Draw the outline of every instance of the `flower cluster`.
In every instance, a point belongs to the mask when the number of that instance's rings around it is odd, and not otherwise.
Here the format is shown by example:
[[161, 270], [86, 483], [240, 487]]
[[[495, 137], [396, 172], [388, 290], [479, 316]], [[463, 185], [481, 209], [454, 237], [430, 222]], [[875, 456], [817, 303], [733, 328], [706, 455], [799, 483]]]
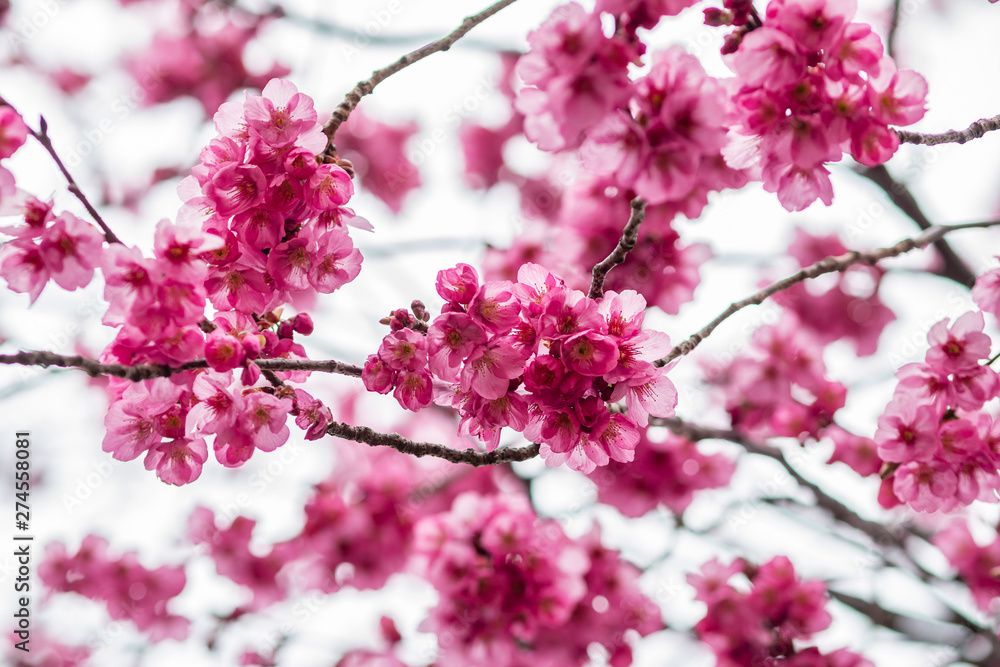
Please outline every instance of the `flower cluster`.
[[217, 573], [249, 589], [253, 595], [253, 601], [245, 609], [254, 611], [262, 609], [285, 598], [287, 594], [287, 587], [278, 580], [278, 574], [285, 562], [273, 549], [265, 556], [251, 552], [250, 543], [256, 522], [244, 516], [237, 516], [228, 527], [221, 529], [217, 526], [214, 513], [206, 507], [197, 507], [189, 517], [188, 526], [189, 538], [193, 544], [207, 547], [208, 555], [214, 560]]
[[869, 24], [852, 22], [857, 5], [853, 0], [772, 0], [768, 5], [763, 27], [747, 32], [728, 62], [737, 76], [732, 97], [732, 128], [743, 139], [732, 142], [725, 153], [731, 166], [750, 168], [763, 180], [765, 190], [776, 193], [783, 206], [790, 211], [802, 210], [818, 198], [829, 206], [833, 195], [829, 172], [823, 164], [840, 160], [845, 151], [862, 164], [873, 166], [884, 163], [895, 153], [900, 141], [889, 125], [910, 125], [924, 116], [927, 82], [913, 70], [898, 70], [892, 58], [884, 55], [882, 42]]
[[727, 364], [707, 371], [709, 381], [724, 388], [726, 398], [725, 406], [731, 417], [733, 427], [749, 435], [762, 437], [783, 436], [798, 438], [819, 438], [822, 430], [831, 425], [834, 413], [845, 405], [846, 389], [841, 383], [827, 379], [822, 357], [822, 345], [811, 331], [800, 326], [794, 314], [786, 313], [777, 324], [760, 328], [755, 335], [751, 354], [738, 357]]
[[83, 540], [77, 553], [70, 556], [63, 544], [57, 542], [47, 545], [43, 562], [39, 566], [39, 577], [48, 588], [58, 592], [71, 592], [105, 603], [112, 620], [129, 620], [140, 630], [147, 633], [153, 642], [169, 638], [181, 640], [187, 637], [189, 620], [169, 613], [166, 608], [170, 600], [180, 594], [186, 582], [183, 566], [164, 566], [151, 570], [143, 567], [134, 551], [116, 557], [109, 554], [107, 540], [90, 534]]
[[589, 132], [581, 150], [584, 166], [596, 173], [609, 177], [622, 189], [635, 193], [651, 204], [671, 203], [690, 218], [697, 217], [707, 202], [707, 192], [743, 186], [747, 180], [745, 175], [728, 167], [721, 152], [726, 143], [726, 94], [720, 82], [706, 74], [699, 60], [678, 46], [654, 54], [651, 68], [646, 75], [634, 82], [628, 111], [613, 111]]
[[515, 107], [525, 115], [524, 128], [526, 136], [544, 151], [565, 150], [579, 145], [585, 131], [611, 111], [624, 104], [630, 93], [628, 63], [638, 62], [639, 54], [634, 43], [618, 35], [609, 38], [603, 33], [600, 12], [589, 13], [575, 1], [556, 8], [544, 23], [528, 35], [530, 50], [517, 63], [517, 73], [526, 85], [518, 94]]
[[408, 158], [405, 151], [406, 142], [419, 130], [415, 121], [396, 126], [385, 124], [356, 109], [337, 131], [337, 149], [339, 157], [349, 162], [362, 186], [385, 203], [393, 213], [399, 213], [408, 193], [420, 187], [421, 179], [417, 167]]
[[[707, 615], [694, 626], [699, 638], [711, 647], [717, 658], [719, 667], [744, 667], [748, 665], [781, 665], [785, 667], [871, 667], [872, 663], [844, 648], [823, 656], [816, 648], [800, 649], [795, 644], [830, 626], [831, 616], [825, 609], [826, 591], [822, 581], [800, 581], [787, 558], [780, 556], [757, 567], [738, 559], [726, 566], [714, 559], [702, 566], [700, 574], [688, 575], [688, 581], [696, 590], [695, 598], [708, 606]], [[750, 581], [750, 591], [733, 586], [729, 581], [737, 574], [744, 574]]]
[[247, 94], [245, 101], [223, 104], [214, 118], [219, 135], [202, 151], [200, 163], [178, 189], [186, 203], [179, 216], [202, 221], [202, 229], [223, 239], [222, 246], [209, 257], [209, 273], [205, 284], [211, 304], [220, 311], [234, 310], [247, 314], [267, 312], [284, 302], [314, 297], [315, 293], [330, 293], [354, 279], [360, 271], [361, 254], [353, 245], [343, 223], [353, 220], [353, 211], [343, 207], [354, 193], [349, 173], [335, 164], [318, 164], [314, 156], [327, 146], [311, 98], [298, 92], [293, 83], [273, 78], [258, 97]]
[[268, 22], [266, 17], [248, 22], [246, 13], [229, 12], [219, 11], [212, 21], [205, 21], [200, 3], [185, 1], [176, 4], [174, 24], [154, 34], [149, 47], [129, 55], [124, 64], [138, 85], [134, 100], [145, 105], [161, 104], [187, 95], [199, 101], [207, 116], [213, 114], [232, 93], [243, 88], [261, 88], [272, 78], [285, 76], [291, 71], [283, 65], [273, 64], [267, 73], [249, 72], [244, 62], [247, 46]]
[[[541, 455], [551, 467], [566, 462], [571, 468], [587, 472], [612, 460], [631, 462], [639, 436], [638, 429], [647, 425], [649, 416], [672, 416], [678, 396], [664, 369], [652, 364], [671, 348], [666, 334], [641, 330], [646, 301], [634, 291], [608, 292], [598, 301], [565, 286], [562, 280], [536, 264], [521, 266], [517, 281], [488, 281], [480, 286], [476, 269], [464, 263], [438, 273], [437, 292], [447, 301], [440, 314], [427, 328], [426, 336], [412, 328], [399, 328], [385, 337], [377, 354], [368, 356], [362, 377], [368, 391], [394, 394], [401, 406], [414, 411], [434, 401], [434, 377], [439, 382], [436, 401], [454, 406], [461, 414], [460, 432], [478, 436], [491, 451], [498, 445], [502, 428], [508, 427], [541, 444]], [[626, 399], [627, 414], [610, 412], [608, 403]]]
[[946, 319], [935, 324], [926, 335], [930, 346], [923, 362], [908, 363], [897, 371], [899, 381], [892, 399], [879, 419], [875, 437], [879, 457], [891, 464], [884, 475], [880, 501], [889, 507], [902, 502], [919, 511], [948, 511], [976, 500], [998, 502], [994, 490], [1000, 487], [1000, 423], [980, 410], [985, 403], [997, 396], [1000, 385], [996, 371], [979, 362], [990, 357], [991, 339], [983, 331], [985, 321], [980, 311], [963, 314], [952, 324]]
[[[421, 560], [421, 571], [442, 595], [422, 627], [452, 639], [437, 663], [444, 667], [474, 664], [516, 665], [521, 664], [583, 665], [589, 663], [587, 646], [597, 641], [611, 651], [615, 664], [629, 664], [631, 653], [621, 634], [629, 628], [643, 636], [663, 627], [655, 605], [638, 591], [638, 571], [601, 546], [597, 531], [577, 543], [569, 539], [553, 520], [540, 523], [524, 496], [467, 493], [456, 498], [450, 512], [423, 518], [416, 526], [415, 549]], [[530, 646], [530, 654], [522, 654], [519, 646]]]
[[[107, 362], [178, 365], [204, 356], [212, 370], [139, 383], [113, 382], [104, 448], [120, 460], [131, 460], [146, 452], [145, 465], [168, 483], [185, 484], [197, 478], [207, 457], [206, 439], [213, 435], [216, 460], [226, 467], [240, 466], [258, 449], [271, 452], [289, 439], [288, 416], [292, 414], [309, 439], [321, 438], [332, 418], [329, 410], [301, 389], [257, 387], [261, 372], [253, 362], [260, 358], [305, 359], [305, 351], [293, 336], [311, 334], [314, 323], [305, 312], [282, 320], [280, 306], [286, 302], [307, 303], [319, 293], [329, 293], [358, 276], [361, 260], [343, 224], [349, 221], [361, 224], [344, 205], [354, 191], [348, 173], [335, 164], [318, 164], [314, 156], [327, 145], [310, 98], [297, 92], [290, 82], [273, 79], [261, 95], [225, 104], [215, 116], [220, 135], [201, 154], [202, 161], [179, 188], [186, 201], [176, 224], [164, 221], [157, 227], [153, 259], [144, 258], [137, 249], [116, 245], [108, 251], [103, 264], [109, 308], [104, 324], [123, 327], [101, 357]], [[290, 371], [276, 374], [283, 381], [303, 381], [308, 372]], [[218, 310], [211, 323], [203, 319], [207, 300]]]
[[588, 477], [597, 485], [598, 501], [615, 507], [626, 517], [640, 517], [660, 506], [664, 506], [676, 515], [681, 515], [692, 501], [696, 491], [727, 486], [735, 468], [734, 463], [722, 454], [703, 454], [697, 444], [679, 436], [668, 435], [661, 440], [650, 439], [648, 431], [642, 431], [634, 460], [627, 465], [617, 462], [591, 472]]
[[970, 589], [977, 606], [985, 612], [989, 613], [996, 610], [1000, 591], [1000, 582], [997, 577], [1000, 566], [1000, 536], [985, 546], [977, 545], [965, 521], [955, 520], [934, 536], [933, 542], [945, 555], [953, 567], [957, 569], [962, 582]]

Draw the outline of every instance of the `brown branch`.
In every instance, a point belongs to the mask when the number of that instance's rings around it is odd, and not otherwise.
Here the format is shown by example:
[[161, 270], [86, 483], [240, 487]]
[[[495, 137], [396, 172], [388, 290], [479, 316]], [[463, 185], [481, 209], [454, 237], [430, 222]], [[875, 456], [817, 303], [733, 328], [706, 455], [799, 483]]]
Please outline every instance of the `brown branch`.
[[367, 444], [374, 447], [379, 446], [389, 447], [417, 457], [430, 456], [441, 458], [454, 463], [462, 463], [474, 466], [481, 466], [528, 460], [538, 455], [539, 445], [533, 444], [526, 447], [512, 448], [507, 447], [497, 449], [491, 452], [479, 452], [471, 449], [459, 450], [432, 443], [412, 441], [398, 434], [384, 434], [364, 426], [353, 426], [339, 422], [334, 422], [326, 429], [329, 435]]
[[333, 113], [323, 130], [328, 139], [327, 151], [332, 146], [335, 133], [341, 124], [345, 122], [350, 114], [364, 96], [371, 94], [376, 86], [387, 78], [420, 60], [438, 52], [446, 51], [473, 28], [511, 4], [517, 0], [500, 0], [479, 13], [465, 18], [459, 27], [447, 36], [413, 51], [405, 55], [392, 64], [373, 73], [370, 78], [360, 81]]
[[968, 639], [968, 631], [981, 632], [982, 628], [975, 626], [956, 614], [951, 615], [949, 619], [930, 619], [918, 618], [889, 610], [873, 602], [834, 590], [828, 589], [828, 595], [833, 599], [869, 618], [873, 623], [902, 634], [917, 642], [937, 644], [954, 644]]
[[[90, 202], [70, 173], [56, 151], [47, 132], [47, 123], [44, 118], [40, 116], [40, 129], [36, 131], [26, 124], [28, 131], [45, 149], [50, 155], [67, 182], [68, 189], [83, 205], [103, 231], [108, 243], [121, 243], [120, 239], [113, 233], [96, 209]], [[17, 111], [7, 100], [0, 96], [0, 104], [8, 106]]]
[[[0, 364], [9, 364], [47, 367], [51, 366], [80, 369], [92, 376], [107, 375], [124, 378], [135, 382], [158, 377], [166, 377], [180, 372], [208, 368], [208, 363], [203, 359], [194, 360], [175, 367], [171, 366], [152, 364], [127, 365], [102, 363], [96, 360], [80, 356], [67, 356], [44, 351], [23, 351], [12, 355], [0, 355]], [[316, 371], [360, 377], [362, 371], [361, 367], [333, 360], [259, 359], [254, 362], [263, 371]]]
[[[863, 263], [872, 265], [882, 260], [900, 255], [915, 249], [922, 248], [938, 241], [949, 232], [965, 229], [990, 227], [1000, 225], [1000, 220], [942, 226], [933, 226], [917, 237], [902, 240], [893, 246], [864, 252], [855, 250], [839, 256], [830, 256], [764, 288], [745, 299], [735, 302], [703, 328], [674, 347], [666, 357], [655, 363], [662, 366], [679, 357], [688, 354], [713, 332], [721, 323], [740, 310], [751, 305], [759, 305], [766, 299], [800, 282], [828, 273], [843, 271], [855, 264]], [[976, 279], [973, 275], [970, 284]]]
[[[858, 173], [867, 178], [880, 187], [889, 197], [893, 204], [914, 221], [921, 230], [928, 230], [934, 225], [922, 211], [915, 198], [906, 185], [894, 179], [883, 164], [877, 167], [860, 169]], [[974, 274], [945, 240], [939, 239], [934, 245], [941, 256], [945, 266], [938, 274], [970, 288], [976, 279]]]
[[937, 134], [926, 134], [901, 130], [896, 130], [899, 140], [903, 143], [932, 146], [948, 143], [954, 143], [963, 144], [969, 141], [980, 138], [990, 131], [1000, 130], [1000, 114], [991, 118], [981, 119], [971, 124], [967, 129], [960, 131], [952, 130]]
[[614, 250], [603, 260], [594, 266], [592, 272], [592, 280], [588, 296], [593, 299], [602, 298], [604, 291], [604, 283], [607, 275], [614, 267], [623, 263], [629, 253], [635, 246], [638, 238], [639, 228], [645, 217], [645, 208], [646, 204], [641, 198], [636, 198], [631, 201], [631, 212], [630, 217], [623, 230], [622, 236]]

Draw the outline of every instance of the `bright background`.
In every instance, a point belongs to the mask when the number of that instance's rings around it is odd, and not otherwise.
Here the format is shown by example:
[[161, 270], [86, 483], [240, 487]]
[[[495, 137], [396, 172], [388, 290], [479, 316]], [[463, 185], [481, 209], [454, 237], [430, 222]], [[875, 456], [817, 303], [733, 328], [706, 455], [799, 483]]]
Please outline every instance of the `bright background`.
[[[494, 89], [500, 66], [490, 47], [525, 49], [525, 35], [561, 2], [522, 0], [474, 30], [469, 44], [432, 57], [390, 79], [360, 105], [382, 121], [418, 120], [421, 130], [408, 147], [424, 182], [398, 217], [364, 191], [350, 205], [375, 225], [375, 233], [351, 232], [366, 260], [359, 280], [321, 301], [315, 333], [304, 341], [310, 356], [361, 363], [385, 333], [377, 319], [419, 297], [436, 314], [435, 273], [459, 261], [477, 264], [485, 241], [503, 248], [522, 227], [514, 186], [503, 185], [484, 195], [463, 187], [456, 118], [491, 124], [506, 119], [505, 101]], [[304, 442], [295, 428], [284, 458], [259, 454], [235, 472], [208, 461], [201, 479], [183, 489], [163, 485], [137, 461], [119, 463], [100, 450], [107, 402], [82, 373], [0, 367], [0, 469], [12, 469], [14, 430], [32, 431], [32, 521], [36, 572], [42, 544], [65, 541], [72, 552], [91, 531], [109, 537], [113, 551], [137, 550], [146, 567], [180, 562], [194, 551], [183, 535], [191, 508], [205, 504], [230, 517], [236, 509], [257, 519], [261, 545], [289, 538], [302, 526], [301, 508], [313, 484], [325, 477], [342, 442]], [[875, 590], [881, 604], [920, 615], [940, 611], [942, 597], [976, 615], [961, 591], [929, 592], [904, 575], [878, 572], [871, 552], [825, 534], [826, 519], [818, 513], [788, 514], [754, 499], [774, 493], [809, 499], [779, 477], [776, 463], [744, 458], [730, 488], [699, 496], [685, 517], [691, 526], [726, 525], [711, 542], [677, 530], [666, 512], [628, 521], [608, 507], [594, 507], [594, 486], [577, 474], [528, 461], [516, 469], [539, 478], [533, 486], [539, 512], [557, 517], [572, 536], [600, 521], [606, 541], [642, 567], [654, 563], [643, 577], [644, 592], [660, 602], [671, 627], [688, 629], [703, 612], [683, 578], [710, 557], [790, 555], [802, 576], [827, 578], [837, 590], [863, 595]], [[97, 77], [72, 106], [24, 67], [0, 69], [0, 94], [17, 106], [32, 127], [44, 113], [57, 147], [86, 192], [97, 195], [95, 173], [106, 173], [111, 182], [140, 187], [155, 166], [190, 163], [215, 132], [191, 98], [145, 110], [138, 106], [143, 90], [113, 67], [123, 52], [144, 48], [158, 22], [162, 7], [122, 10], [111, 0], [35, 1], [14, 6], [9, 26], [25, 39], [6, 42], [48, 67], [70, 64]], [[35, 611], [36, 627], [57, 629], [60, 641], [106, 646], [93, 659], [100, 665], [212, 665], [248, 646], [266, 647], [267, 634], [287, 622], [296, 634], [282, 653], [282, 664], [327, 666], [348, 649], [373, 642], [378, 615], [391, 613], [404, 635], [405, 658], [425, 663], [433, 657], [434, 639], [415, 630], [436, 596], [428, 583], [398, 574], [384, 590], [285, 602], [225, 633], [219, 655], [210, 655], [194, 643], [163, 642], [142, 655], [143, 638], [126, 624], [109, 623], [105, 610], [89, 600], [63, 595]], [[677, 222], [684, 243], [708, 242], [717, 256], [705, 265], [695, 300], [674, 317], [651, 311], [645, 321], [678, 341], [700, 328], [730, 303], [798, 267], [783, 253], [796, 224], [814, 233], [837, 231], [851, 249], [882, 247], [919, 232], [876, 187], [842, 164], [834, 166], [835, 204], [790, 215], [758, 184], [714, 198], [700, 220]], [[1000, 52], [995, 48], [1000, 9], [983, 0], [906, 0], [898, 36], [897, 61], [922, 73], [930, 84], [929, 113], [914, 129], [936, 133], [1000, 112]], [[881, 294], [898, 319], [884, 331], [877, 356], [858, 360], [847, 343], [834, 343], [825, 354], [829, 377], [852, 387], [838, 423], [868, 436], [891, 393], [895, 368], [923, 356], [926, 332], [935, 321], [970, 310], [968, 293], [950, 281], [901, 269], [886, 276]], [[888, 167], [909, 185], [934, 223], [958, 223], [996, 218], [1000, 137], [989, 136], [964, 146], [902, 147]], [[293, 67], [291, 78], [325, 116], [357, 81], [423, 42], [386, 45], [318, 34], [300, 24], [273, 24], [252, 47], [262, 70], [275, 60]], [[26, 296], [0, 291], [0, 352], [37, 348], [72, 354], [78, 341], [95, 356], [114, 333], [101, 325], [103, 283], [99, 279], [83, 290], [67, 294], [50, 285], [30, 310]], [[287, 2], [288, 10], [376, 36], [443, 35], [486, 4], [453, 0], [394, 0], [387, 2]], [[724, 424], [725, 414], [700, 382], [696, 358], [741, 353], [756, 326], [777, 321], [778, 306], [763, 304], [733, 317], [671, 375], [680, 390], [679, 416], [700, 423]], [[904, 642], [833, 602], [835, 624], [817, 640], [824, 649], [849, 645], [881, 665], [947, 665], [950, 649]], [[797, 468], [870, 518], [886, 518], [874, 501], [875, 485], [841, 466], [824, 466], [832, 446], [823, 443], [806, 448]], [[240, 588], [215, 575], [212, 561], [198, 556], [188, 566], [188, 586], [171, 610], [204, 621], [206, 608], [223, 614], [244, 599]], [[175, 180], [156, 186], [136, 213], [110, 208], [102, 212], [120, 238], [149, 252], [154, 224], [179, 209]], [[658, 47], [676, 43], [699, 55], [710, 74], [727, 75], [718, 53], [721, 32], [700, 25], [700, 10], [662, 21], [651, 42]], [[31, 141], [10, 163], [21, 187], [86, 217], [42, 149]], [[714, 665], [709, 650], [669, 630], [639, 642], [636, 665]], [[1000, 238], [993, 230], [961, 232], [948, 239], [977, 273], [994, 265]], [[402, 414], [392, 397], [364, 396], [371, 426], [389, 428]], [[313, 376], [307, 389], [334, 406], [360, 382]], [[12, 557], [0, 547], [0, 617], [9, 618]], [[508, 155], [521, 169], [543, 169], [547, 159], [522, 141]], [[859, 16], [884, 31], [889, 3], [862, 1]], [[896, 267], [925, 267], [927, 252], [891, 263]], [[945, 572], [947, 564], [934, 552], [921, 558], [930, 570]], [[976, 506], [973, 513], [996, 524], [996, 506]], [[13, 498], [11, 475], [2, 476], [0, 495]], [[711, 442], [709, 446], [736, 455], [736, 446]], [[210, 628], [196, 621], [193, 637]], [[96, 129], [109, 118], [111, 132]], [[445, 141], [430, 138], [444, 129]]]

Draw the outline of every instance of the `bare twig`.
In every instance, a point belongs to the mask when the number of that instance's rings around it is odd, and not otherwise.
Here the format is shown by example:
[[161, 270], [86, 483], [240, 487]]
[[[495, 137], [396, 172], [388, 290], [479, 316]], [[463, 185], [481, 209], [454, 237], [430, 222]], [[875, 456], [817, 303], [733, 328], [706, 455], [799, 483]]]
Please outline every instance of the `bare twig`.
[[897, 32], [900, 24], [901, 0], [893, 0], [893, 5], [891, 9], [891, 15], [890, 22], [887, 33], [886, 46], [886, 54], [891, 57], [895, 57], [895, 48]]
[[[360, 30], [291, 11], [277, 3], [262, 10], [255, 11], [237, 4], [237, 0], [216, 0], [222, 5], [258, 20], [269, 18], [280, 19], [312, 32], [346, 40], [351, 40], [359, 47], [373, 45], [395, 47], [428, 42], [436, 38], [437, 33], [421, 33], [387, 34], [383, 32], [372, 34]], [[467, 48], [497, 53], [512, 50], [499, 44], [473, 39], [463, 39], [458, 45]]]
[[[921, 230], [929, 230], [933, 225], [918, 204], [915, 198], [906, 185], [894, 179], [883, 164], [877, 167], [861, 169], [858, 173], [867, 178], [880, 187], [900, 210], [914, 221]], [[945, 240], [939, 239], [935, 244], [935, 248], [941, 255], [944, 265], [938, 274], [970, 288], [974, 282], [976, 276]]]
[[511, 4], [517, 0], [501, 0], [479, 13], [465, 18], [460, 26], [446, 37], [428, 44], [405, 55], [391, 65], [376, 71], [369, 78], [358, 83], [333, 113], [323, 130], [328, 139], [328, 149], [332, 145], [334, 135], [341, 124], [346, 121], [350, 114], [364, 96], [371, 94], [376, 86], [390, 76], [434, 53], [446, 51], [473, 28]]
[[[11, 355], [0, 355], [0, 364], [7, 364], [50, 367], [79, 368], [91, 376], [106, 375], [128, 379], [134, 382], [159, 377], [165, 377], [182, 372], [206, 368], [209, 364], [203, 359], [194, 360], [175, 367], [155, 364], [142, 364], [130, 366], [119, 364], [106, 364], [86, 357], [62, 355], [44, 351], [24, 351]], [[254, 362], [263, 371], [316, 371], [360, 377], [362, 371], [360, 367], [333, 360], [259, 359]]]
[[631, 210], [630, 217], [623, 230], [622, 236], [615, 248], [606, 258], [594, 266], [592, 272], [592, 280], [588, 296], [593, 299], [602, 298], [604, 291], [604, 283], [607, 275], [614, 267], [623, 263], [629, 253], [635, 246], [638, 238], [639, 228], [645, 217], [645, 208], [646, 204], [641, 198], [636, 198], [631, 201]]
[[384, 434], [364, 426], [353, 426], [339, 422], [334, 422], [326, 429], [329, 435], [367, 444], [371, 446], [386, 446], [417, 457], [430, 456], [444, 459], [454, 463], [462, 463], [474, 466], [495, 465], [503, 463], [528, 460], [538, 455], [540, 445], [534, 444], [526, 447], [512, 448], [506, 447], [497, 449], [491, 452], [478, 452], [471, 449], [459, 450], [432, 443], [423, 443], [410, 440], [398, 434]]
[[960, 131], [952, 130], [937, 134], [926, 134], [901, 130], [895, 130], [901, 143], [906, 143], [929, 146], [950, 143], [964, 144], [969, 141], [980, 138], [989, 132], [1000, 129], [1000, 114], [991, 118], [981, 119], [971, 124], [967, 129]]
[[[47, 132], [47, 124], [44, 117], [40, 117], [40, 129], [36, 131], [26, 124], [28, 131], [45, 149], [50, 155], [67, 182], [67, 188], [80, 201], [103, 231], [108, 243], [121, 243], [120, 239], [113, 233], [96, 209], [91, 203], [78, 185], [57, 153]], [[0, 103], [16, 110], [6, 99], [0, 96]]]
[[902, 240], [893, 246], [864, 252], [854, 250], [839, 256], [830, 256], [764, 288], [745, 299], [735, 302], [703, 328], [684, 341], [675, 346], [668, 355], [655, 363], [661, 366], [683, 355], [690, 353], [724, 321], [740, 310], [751, 305], [758, 305], [771, 296], [789, 288], [795, 284], [828, 273], [843, 271], [857, 263], [873, 264], [934, 243], [950, 232], [964, 229], [993, 227], [1000, 224], [1000, 220], [991, 221], [942, 226], [933, 226], [917, 237]]

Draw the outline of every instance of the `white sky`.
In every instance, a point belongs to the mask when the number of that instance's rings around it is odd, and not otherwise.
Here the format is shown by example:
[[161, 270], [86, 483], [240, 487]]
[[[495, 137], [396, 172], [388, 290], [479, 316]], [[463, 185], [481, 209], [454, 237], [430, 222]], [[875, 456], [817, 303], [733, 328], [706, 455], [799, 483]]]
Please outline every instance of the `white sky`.
[[[33, 527], [39, 541], [64, 540], [74, 549], [85, 534], [97, 531], [110, 538], [113, 550], [138, 550], [147, 566], [178, 562], [192, 553], [182, 537], [189, 509], [199, 504], [223, 507], [266, 471], [271, 459], [260, 454], [238, 471], [224, 470], [210, 459], [199, 482], [179, 490], [162, 484], [137, 461], [119, 464], [100, 450], [106, 401], [78, 372], [25, 379], [17, 368], [0, 367], [0, 467], [13, 460], [11, 432], [25, 427], [33, 431]], [[68, 107], [21, 67], [0, 70], [0, 94], [15, 103], [33, 126], [43, 112], [59, 147], [79, 146], [102, 118], [114, 117], [113, 128], [74, 172], [87, 190], [96, 166], [128, 182], [155, 165], [192, 160], [215, 131], [200, 122], [200, 106], [186, 99], [149, 112], [136, 109], [119, 119], [114, 106], [134, 85], [108, 67], [121, 50], [140, 48], [150, 39], [150, 24], [123, 14], [111, 0], [61, 1], [44, 21], [46, 3], [36, 1], [14, 7], [14, 26], [33, 20], [38, 30], [24, 47], [39, 63], [70, 65], [101, 74], [78, 102]], [[425, 188], [411, 198], [397, 220], [382, 203], [362, 192], [351, 205], [376, 226], [375, 234], [352, 234], [362, 251], [422, 238], [485, 240], [504, 246], [516, 231], [517, 203], [513, 190], [502, 187], [486, 195], [466, 192], [460, 184], [460, 152], [446, 115], [499, 71], [494, 57], [477, 50], [459, 48], [433, 57], [385, 83], [362, 106], [382, 119], [418, 119], [423, 130], [410, 148], [421, 161]], [[702, 326], [732, 301], [754, 292], [763, 265], [772, 279], [795, 267], [780, 254], [797, 223], [816, 233], [840, 229], [849, 248], [889, 245], [918, 231], [871, 185], [840, 164], [834, 168], [835, 205], [789, 215], [757, 185], [713, 202], [699, 221], [678, 223], [683, 240], [709, 242], [720, 259], [705, 265], [696, 298], [675, 317], [650, 312], [646, 322], [679, 340]], [[983, 0], [952, 0], [943, 15], [932, 0], [907, 0], [898, 46], [900, 66], [917, 68], [930, 82], [929, 112], [915, 129], [942, 132], [1000, 112], [1000, 52], [995, 48], [1000, 9]], [[729, 490], [704, 495], [690, 510], [691, 523], [710, 522], [732, 502], [749, 520], [722, 534], [756, 559], [786, 552], [806, 576], [842, 577], [845, 591], [877, 591], [885, 604], [930, 613], [939, 607], [932, 596], [898, 577], [886, 577], [856, 564], [857, 550], [821, 536], [812, 517], [793, 519], [750, 501], [778, 471], [771, 461], [745, 461]], [[332, 333], [305, 339], [313, 357], [359, 362], [376, 348], [383, 329], [376, 321], [389, 310], [421, 297], [432, 310], [440, 305], [432, 286], [437, 269], [480, 257], [473, 244], [433, 251], [407, 252], [367, 260], [359, 280], [332, 296], [315, 316], [318, 330]], [[894, 368], [923, 355], [925, 331], [938, 318], [958, 315], [970, 306], [966, 293], [946, 281], [899, 272], [885, 280], [884, 298], [899, 318], [884, 332], [878, 356], [857, 361], [849, 345], [833, 344], [825, 356], [830, 377], [857, 385], [838, 421], [868, 434], [891, 392]], [[540, 510], [563, 519], [570, 534], [580, 534], [597, 517], [607, 540], [640, 565], [650, 562], [672, 544], [673, 554], [642, 579], [648, 595], [670, 591], [703, 561], [732, 549], [676, 532], [665, 513], [627, 521], [606, 508], [567, 513], [593, 496], [589, 483], [566, 471], [555, 471], [537, 482]], [[907, 180], [931, 219], [942, 224], [991, 219], [999, 212], [996, 181], [1000, 137], [990, 136], [965, 146], [903, 147], [888, 168]], [[411, 636], [434, 595], [426, 585], [400, 576], [382, 593], [341, 592], [296, 629], [302, 632], [282, 654], [288, 665], [320, 666], [373, 632], [378, 615], [391, 610], [405, 636]], [[399, 56], [406, 46], [352, 48], [293, 26], [276, 26], [254, 49], [264, 66], [272, 57], [293, 67], [292, 79], [327, 113], [357, 81]], [[101, 285], [97, 280], [83, 291], [65, 294], [51, 285], [30, 311], [25, 296], [0, 291], [0, 332], [11, 339], [0, 351], [41, 348], [69, 354], [77, 331], [95, 353], [114, 333], [99, 325]], [[298, 1], [287, 6], [352, 27], [378, 26], [381, 34], [446, 33], [485, 3], [438, 0], [326, 3]], [[286, 538], [301, 525], [300, 504], [332, 462], [333, 444], [312, 442], [259, 493], [253, 493], [245, 512], [257, 518], [261, 544]], [[105, 610], [86, 600], [63, 595], [35, 615], [41, 627], [58, 628], [64, 641], [108, 640], [95, 665], [131, 665], [139, 639], [131, 629], [108, 626]], [[882, 665], [945, 664], [923, 646], [899, 644], [889, 632], [868, 629], [855, 614], [831, 604], [836, 626], [819, 640], [829, 650], [848, 644]], [[521, 49], [527, 30], [538, 25], [559, 2], [522, 0], [474, 31], [476, 39]], [[109, 223], [123, 239], [149, 249], [156, 221], [174, 216], [179, 205], [171, 182], [155, 190], [138, 215], [108, 210]], [[206, 603], [224, 612], [241, 597], [201, 558], [188, 568], [188, 588], [173, 609], [179, 613], [203, 613]], [[870, 480], [861, 480], [841, 466], [823, 468], [829, 448], [820, 445], [803, 470], [868, 515], [879, 517]], [[657, 30], [654, 44], [680, 43], [699, 51], [710, 73], [723, 76], [716, 33], [699, 25], [699, 10], [690, 10]], [[58, 205], [84, 215], [38, 147], [31, 145], [12, 162], [21, 186], [43, 196], [55, 191]], [[641, 642], [636, 665], [714, 665], [708, 651], [669, 632]], [[722, 416], [698, 384], [696, 365], [689, 359], [673, 375], [681, 391], [679, 415], [702, 422]], [[766, 322], [775, 307], [764, 305], [731, 318], [702, 348], [718, 353], [744, 345], [750, 325]], [[952, 243], [978, 272], [991, 265], [1000, 248], [995, 230], [951, 236]], [[184, 662], [192, 667], [219, 663], [194, 645], [164, 642], [142, 657], [146, 667]], [[291, 605], [278, 605], [259, 622], [226, 635], [222, 650], [227, 659], [261, 628], [274, 628], [294, 613]], [[691, 626], [700, 610], [686, 591], [664, 602], [665, 619], [682, 627]], [[499, 95], [483, 100], [469, 117], [484, 123], [504, 116]], [[370, 397], [373, 420], [388, 423], [397, 412], [392, 397]], [[309, 390], [323, 398], [351, 384], [342, 379], [314, 378]], [[861, 17], [884, 17], [888, 2], [862, 2]], [[409, 657], [427, 655], [427, 636], [406, 642]], [[9, 577], [0, 567], [0, 605], [10, 605]], [[428, 139], [439, 126], [449, 133], [439, 146]], [[927, 566], [944, 572], [942, 559], [928, 553]], [[0, 490], [8, 499], [14, 492], [5, 475]], [[991, 506], [976, 511], [995, 522], [997, 513]], [[537, 163], [530, 150], [518, 150], [516, 156]], [[540, 472], [536, 461], [521, 468]]]

